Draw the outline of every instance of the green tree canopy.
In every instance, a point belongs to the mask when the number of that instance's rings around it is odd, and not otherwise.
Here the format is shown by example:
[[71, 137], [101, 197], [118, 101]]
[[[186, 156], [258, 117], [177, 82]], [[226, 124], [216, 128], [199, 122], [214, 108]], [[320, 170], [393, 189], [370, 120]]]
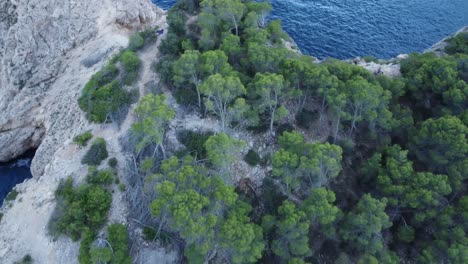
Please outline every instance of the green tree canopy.
[[363, 195], [358, 203], [352, 211], [346, 215], [345, 221], [341, 227], [340, 233], [343, 239], [344, 240], [352, 244], [352, 246], [362, 251], [372, 254], [383, 249], [383, 245], [381, 231], [392, 226], [392, 222], [390, 221], [388, 216], [385, 212], [385, 208], [387, 203], [386, 199], [379, 200], [374, 198], [369, 194]]
[[425, 163], [430, 170], [436, 173], [448, 174], [452, 188], [457, 191], [461, 186], [461, 182], [468, 178], [468, 141], [466, 136], [468, 133], [468, 128], [463, 124], [461, 120], [453, 116], [447, 116], [436, 119], [429, 119], [423, 122], [419, 130], [412, 138], [412, 143], [411, 148], [420, 160]]
[[247, 105], [240, 105], [240, 100], [235, 106], [235, 99], [245, 94], [246, 90], [238, 77], [231, 77], [233, 76], [224, 77], [218, 73], [209, 77], [200, 87], [200, 92], [207, 97], [205, 102], [206, 108], [218, 116], [221, 120], [222, 130], [224, 131], [227, 124], [238, 116], [238, 111], [245, 112], [240, 108], [247, 108]]
[[163, 153], [163, 157], [165, 157], [165, 149], [163, 145], [165, 131], [168, 123], [175, 115], [174, 110], [165, 104], [165, 95], [160, 95], [148, 94], [142, 98], [135, 111], [139, 118], [138, 122], [134, 123], [132, 126], [131, 131], [135, 139], [135, 148], [138, 153], [145, 149], [148, 146], [154, 146], [154, 151], [152, 156], [154, 157], [158, 148], [160, 148]]

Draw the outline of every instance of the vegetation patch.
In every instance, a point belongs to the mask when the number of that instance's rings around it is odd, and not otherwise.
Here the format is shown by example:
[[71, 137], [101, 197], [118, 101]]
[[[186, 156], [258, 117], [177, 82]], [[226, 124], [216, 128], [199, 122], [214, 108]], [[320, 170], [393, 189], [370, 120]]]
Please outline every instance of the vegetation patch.
[[84, 147], [85, 145], [86, 147], [88, 142], [93, 136], [91, 132], [92, 131], [87, 131], [74, 137], [73, 142], [78, 145]]
[[73, 183], [73, 179], [71, 177], [61, 181], [55, 195], [57, 202], [57, 207], [54, 215], [50, 221], [49, 228], [51, 234], [57, 237], [61, 234], [65, 234], [75, 241], [79, 240], [86, 231], [90, 231], [95, 234], [105, 223], [112, 199], [111, 193], [104, 187], [100, 185], [88, 184], [80, 185], [75, 187]]
[[246, 155], [244, 157], [244, 161], [246, 161], [250, 166], [254, 166], [258, 165], [261, 161], [261, 159], [258, 153], [252, 149], [250, 149]]
[[98, 138], [93, 141], [93, 142], [90, 148], [84, 156], [81, 163], [84, 164], [97, 166], [101, 164], [101, 162], [107, 158], [108, 156], [107, 148], [107, 144], [105, 140], [102, 138]]
[[184, 130], [177, 133], [177, 140], [187, 148], [187, 152], [201, 160], [205, 159], [207, 158], [207, 154], [206, 150], [204, 146], [205, 142], [215, 133], [209, 132], [196, 132], [188, 130]]
[[453, 54], [457, 53], [468, 54], [468, 32], [464, 32], [462, 33], [455, 35], [457, 36], [452, 37], [447, 40], [447, 45], [445, 49], [445, 51], [449, 54]]

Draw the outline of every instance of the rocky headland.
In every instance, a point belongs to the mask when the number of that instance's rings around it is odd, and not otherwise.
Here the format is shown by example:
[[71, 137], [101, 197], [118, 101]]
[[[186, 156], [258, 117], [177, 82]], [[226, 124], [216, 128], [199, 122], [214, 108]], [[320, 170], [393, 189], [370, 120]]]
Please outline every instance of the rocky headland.
[[[48, 233], [47, 225], [55, 206], [54, 193], [60, 180], [69, 176], [80, 182], [88, 171], [80, 162], [85, 151], [72, 143], [72, 137], [89, 129], [96, 136], [106, 138], [110, 154], [125, 164], [126, 157], [118, 140], [128, 129], [132, 122], [132, 108], [121, 126], [90, 124], [76, 102], [89, 78], [105, 64], [111, 56], [127, 45], [129, 36], [134, 30], [152, 27], [167, 28], [165, 12], [155, 6], [148, 0], [105, 0], [101, 1], [83, 0], [7, 0], [0, 3], [0, 161], [8, 161], [31, 149], [38, 149], [32, 164], [33, 179], [17, 186], [19, 197], [11, 206], [3, 206], [4, 215], [0, 223], [0, 263], [12, 263], [26, 254], [32, 254], [36, 263], [77, 263], [78, 243], [66, 238], [53, 239]], [[370, 62], [360, 58], [348, 61], [363, 67], [376, 74], [384, 74], [388, 76], [400, 76], [399, 61], [407, 55], [401, 55], [393, 60]], [[151, 70], [151, 65], [158, 55], [157, 44], [140, 52], [139, 56], [143, 62], [141, 79], [137, 85], [143, 95], [147, 82], [159, 80]], [[110, 222], [127, 222], [127, 211], [124, 194], [115, 191], [109, 218]], [[140, 259], [138, 263], [173, 263], [176, 257], [170, 253], [153, 249], [146, 260]], [[175, 120], [172, 125], [199, 128], [199, 122], [195, 125], [186, 117]], [[428, 51], [443, 53], [445, 39]], [[292, 41], [285, 46], [296, 46]], [[468, 30], [467, 26], [459, 32]]]

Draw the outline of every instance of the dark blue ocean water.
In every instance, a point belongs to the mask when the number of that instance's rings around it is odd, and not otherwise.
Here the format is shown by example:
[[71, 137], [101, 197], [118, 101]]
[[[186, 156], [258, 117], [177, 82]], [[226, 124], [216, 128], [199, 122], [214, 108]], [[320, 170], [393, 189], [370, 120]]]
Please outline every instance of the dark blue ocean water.
[[0, 163], [0, 207], [2, 204], [4, 199], [14, 186], [21, 183], [27, 179], [32, 177], [30, 169], [32, 154], [28, 154], [12, 162], [6, 163]]
[[[390, 58], [402, 53], [421, 52], [448, 35], [455, 32], [463, 26], [468, 25], [468, 0], [271, 0], [274, 9], [271, 18], [283, 20], [283, 27], [297, 43], [303, 53], [321, 58], [334, 57], [339, 59], [352, 58], [358, 56], [371, 55], [381, 58]], [[169, 8], [177, 1], [173, 0], [152, 0], [159, 6], [165, 9]]]

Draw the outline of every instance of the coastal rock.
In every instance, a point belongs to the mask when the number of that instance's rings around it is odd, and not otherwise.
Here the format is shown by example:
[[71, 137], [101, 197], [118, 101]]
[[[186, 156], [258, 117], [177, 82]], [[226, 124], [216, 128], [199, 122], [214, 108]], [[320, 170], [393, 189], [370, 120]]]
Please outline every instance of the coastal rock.
[[[37, 156], [33, 162], [33, 175], [40, 176], [61, 141], [68, 138], [86, 122], [81, 116], [75, 100], [85, 82], [96, 69], [92, 67], [126, 44], [131, 30], [154, 25], [164, 12], [156, 7], [148, 0], [129, 1], [123, 0], [112, 0], [99, 1], [85, 0], [81, 1], [67, 0], [4, 0], [0, 5], [0, 161], [8, 161], [20, 155], [31, 148], [38, 148]], [[85, 61], [88, 57], [88, 69], [84, 69], [78, 62]]]
[[[70, 176], [77, 182], [83, 181], [88, 169], [80, 161], [86, 150], [78, 148], [72, 141], [73, 136], [91, 129], [95, 135], [107, 139], [109, 154], [124, 164], [124, 158], [117, 141], [119, 130], [115, 127], [89, 123], [76, 102], [89, 78], [105, 64], [110, 57], [128, 44], [128, 39], [135, 29], [165, 25], [165, 12], [155, 6], [148, 0], [105, 0], [101, 1], [87, 0], [2, 0], [0, 4], [0, 161], [10, 160], [33, 148], [38, 148], [31, 167], [33, 178], [17, 186], [18, 198], [0, 209], [3, 215], [0, 225], [0, 263], [13, 263], [29, 253], [36, 263], [77, 263], [79, 244], [65, 237], [54, 239], [49, 233], [47, 226], [56, 204], [54, 194], [60, 180]], [[126, 205], [121, 194], [116, 190], [109, 218], [110, 222], [121, 222], [125, 220]]]
[[445, 52], [445, 48], [447, 45], [447, 40], [452, 37], [464, 32], [468, 32], [468, 26], [465, 26], [452, 35], [445, 38], [441, 40], [435, 44], [430, 48], [424, 51], [425, 52], [432, 52], [439, 56], [446, 54]]

